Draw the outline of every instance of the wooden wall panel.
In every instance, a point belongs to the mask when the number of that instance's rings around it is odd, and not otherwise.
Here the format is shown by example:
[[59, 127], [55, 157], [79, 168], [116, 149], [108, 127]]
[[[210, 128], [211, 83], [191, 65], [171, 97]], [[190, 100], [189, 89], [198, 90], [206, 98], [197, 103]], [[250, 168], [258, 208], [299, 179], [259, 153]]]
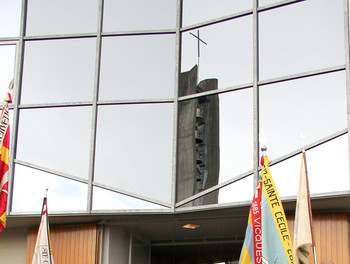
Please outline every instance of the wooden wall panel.
[[[50, 226], [51, 240], [53, 255], [55, 264], [98, 264], [99, 256], [99, 240], [100, 242], [98, 227], [97, 225], [77, 225], [75, 226]], [[28, 229], [27, 238], [27, 246], [26, 263], [31, 264], [33, 254], [36, 241], [37, 232], [37, 228]]]
[[[349, 238], [350, 234], [349, 225], [349, 215], [347, 214], [331, 213], [333, 214], [313, 214], [313, 219], [314, 237], [316, 248], [317, 263], [328, 260], [336, 264], [350, 264], [350, 249]], [[288, 223], [290, 231], [292, 238], [294, 233], [294, 216], [287, 215]], [[313, 254], [310, 254], [309, 261], [310, 264], [314, 264], [314, 258]]]

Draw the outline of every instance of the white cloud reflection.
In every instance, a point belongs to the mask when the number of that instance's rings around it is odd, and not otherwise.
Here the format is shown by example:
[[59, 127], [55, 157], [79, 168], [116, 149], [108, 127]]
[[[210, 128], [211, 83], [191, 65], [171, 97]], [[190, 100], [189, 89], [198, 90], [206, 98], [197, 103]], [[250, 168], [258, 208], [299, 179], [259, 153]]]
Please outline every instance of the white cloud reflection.
[[41, 212], [42, 201], [46, 193], [46, 189], [48, 189], [48, 206], [50, 212], [59, 211], [79, 211], [86, 210], [87, 198], [87, 185], [82, 183], [55, 176], [51, 174], [20, 165], [15, 165], [15, 172], [13, 199], [12, 212]]

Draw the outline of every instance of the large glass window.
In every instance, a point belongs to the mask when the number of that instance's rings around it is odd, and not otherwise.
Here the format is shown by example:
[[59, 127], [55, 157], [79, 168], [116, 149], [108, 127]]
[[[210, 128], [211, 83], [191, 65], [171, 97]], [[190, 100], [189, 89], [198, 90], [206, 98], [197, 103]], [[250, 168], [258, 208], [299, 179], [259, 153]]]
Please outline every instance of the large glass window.
[[298, 73], [341, 65], [345, 63], [344, 50], [344, 23], [343, 0], [336, 0], [332, 1], [322, 0], [309, 0], [260, 13], [259, 18], [259, 34], [260, 76], [261, 80]]
[[21, 102], [22, 104], [35, 103], [52, 103], [61, 102], [92, 101], [95, 73], [96, 38], [89, 38], [87, 39], [53, 40], [47, 41], [29, 41], [25, 43], [25, 53]]
[[178, 173], [177, 178], [178, 195], [177, 200], [179, 201], [206, 189], [233, 178], [241, 174], [253, 169], [253, 141], [252, 128], [253, 124], [252, 111], [252, 89], [235, 91], [180, 102], [179, 109]]
[[[92, 213], [121, 210], [186, 210], [191, 206], [210, 208], [216, 205], [250, 203], [259, 167], [254, 167], [254, 160], [260, 156], [258, 145], [258, 133], [264, 134], [268, 148], [267, 153], [272, 161], [271, 170], [281, 197], [295, 196], [299, 174], [301, 148], [306, 147], [311, 194], [317, 194], [349, 190], [349, 160], [347, 87], [346, 34], [348, 15], [344, 10], [344, 0], [311, 0], [305, 1], [253, 0], [182, 0], [129, 0], [74, 0], [50, 1], [38, 0], [14, 1], [0, 1], [0, 96], [6, 94], [10, 82], [14, 80], [13, 102], [10, 106], [11, 124], [11, 141], [17, 149], [10, 149], [14, 192], [12, 208], [14, 212], [39, 212], [42, 198], [48, 187], [51, 211], [88, 211], [92, 202]], [[41, 183], [31, 189], [36, 193], [23, 202], [23, 195], [30, 196], [26, 189], [29, 179]], [[326, 179], [331, 173], [336, 180], [328, 185]], [[20, 36], [20, 25], [24, 25], [24, 36]], [[21, 2], [25, 3], [21, 20]], [[259, 4], [257, 12], [253, 6]]]
[[15, 170], [14, 185], [12, 210], [13, 212], [40, 213], [42, 208], [43, 197], [47, 194], [49, 202], [49, 209], [50, 213], [54, 212], [71, 211], [86, 211], [87, 203], [87, 184], [85, 184], [59, 177], [45, 172], [17, 164], [14, 169]]
[[186, 26], [195, 24], [226, 16], [244, 11], [252, 9], [252, 0], [237, 0], [233, 1], [229, 0], [219, 0], [215, 1], [207, 0], [183, 0], [183, 26]]
[[89, 171], [90, 140], [91, 136], [91, 107], [66, 107], [62, 108], [23, 109], [21, 109], [20, 116], [17, 151], [17, 159], [63, 173], [82, 178], [87, 179]]
[[175, 73], [174, 69], [175, 63], [175, 42], [174, 35], [150, 35], [146, 36], [124, 36], [103, 38], [102, 47], [101, 71], [99, 100], [143, 99], [160, 98], [170, 98], [174, 96], [174, 79]]
[[[338, 73], [327, 74], [264, 86], [260, 87], [260, 128], [265, 135], [269, 151], [269, 156], [273, 159], [284, 155], [288, 153], [301, 148], [303, 144], [307, 145], [346, 128], [347, 126], [345, 77], [344, 72], [336, 72]], [[302, 141], [301, 136], [304, 138]]]
[[[325, 143], [310, 150], [306, 151], [306, 157], [309, 185], [311, 195], [322, 193], [338, 192], [340, 191], [349, 190], [349, 169], [348, 146], [348, 135], [344, 135]], [[292, 196], [296, 196], [297, 194], [302, 155], [298, 155], [294, 157], [277, 164], [270, 167], [275, 183], [281, 197]]]
[[[248, 16], [205, 27], [196, 30], [182, 33], [182, 72], [190, 70], [194, 65], [198, 64], [198, 79], [201, 80], [210, 78], [214, 78], [218, 79], [218, 88], [224, 88], [239, 84], [243, 84], [252, 82], [253, 76], [253, 63], [252, 58], [253, 54], [252, 21], [252, 16]], [[198, 42], [198, 35], [202, 41]]]
[[10, 84], [14, 79], [14, 68], [16, 49], [16, 45], [0, 45], [0, 59], [1, 57], [0, 64], [0, 102], [4, 98], [6, 94], [9, 90], [9, 86]]
[[103, 188], [94, 187], [93, 192], [93, 205], [92, 209], [96, 211], [119, 210], [127, 210], [136, 209], [140, 210], [145, 209], [149, 210], [150, 209], [167, 209], [169, 208], [152, 203], [114, 192], [102, 189]]
[[15, 37], [19, 36], [20, 27], [21, 7], [21, 0], [4, 0], [0, 2], [0, 38], [3, 37]]
[[253, 196], [253, 175], [249, 175], [249, 176], [242, 179], [236, 181], [226, 186], [214, 191], [207, 194], [182, 205], [178, 208], [183, 208], [191, 206], [198, 206], [219, 204], [232, 203], [232, 204], [237, 203], [247, 202], [248, 203], [252, 200]]
[[171, 199], [172, 151], [173, 129], [172, 130], [173, 120], [172, 115], [173, 108], [173, 104], [138, 104], [136, 105], [126, 105], [100, 106], [98, 110], [97, 138], [96, 143], [95, 176], [96, 182], [111, 186], [130, 193], [169, 203]]
[[98, 12], [98, 8], [99, 0], [73, 0], [75, 1], [67, 0], [54, 1], [38, 0], [28, 0], [27, 22], [26, 35], [32, 36], [37, 35], [71, 34], [76, 33], [92, 33], [97, 32]]
[[104, 3], [104, 16], [103, 31], [107, 32], [120, 31], [144, 30], [167, 29], [174, 29], [176, 24], [176, 1], [170, 0], [130, 0], [126, 1], [118, 0], [106, 0]]

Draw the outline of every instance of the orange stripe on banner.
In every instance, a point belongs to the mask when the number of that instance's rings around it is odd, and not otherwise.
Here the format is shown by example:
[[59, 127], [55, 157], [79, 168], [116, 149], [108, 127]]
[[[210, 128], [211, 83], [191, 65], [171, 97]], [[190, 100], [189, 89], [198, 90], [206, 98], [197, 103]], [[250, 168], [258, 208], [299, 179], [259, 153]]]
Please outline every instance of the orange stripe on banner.
[[9, 162], [9, 150], [10, 149], [6, 148], [3, 144], [0, 149], [1, 161], [5, 163], [7, 166]]
[[2, 231], [6, 226], [6, 211], [1, 215], [0, 220], [0, 231]]

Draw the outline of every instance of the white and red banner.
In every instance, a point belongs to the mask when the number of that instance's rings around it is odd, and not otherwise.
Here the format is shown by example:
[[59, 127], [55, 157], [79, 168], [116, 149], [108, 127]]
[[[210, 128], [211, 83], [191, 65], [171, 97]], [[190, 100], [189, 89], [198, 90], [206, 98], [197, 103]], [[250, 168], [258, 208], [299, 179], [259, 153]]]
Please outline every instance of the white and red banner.
[[32, 261], [32, 264], [54, 264], [54, 260], [53, 259], [51, 246], [50, 235], [48, 219], [47, 212], [47, 198], [45, 197], [44, 199], [42, 211], [41, 220], [38, 232], [37, 237], [34, 253]]

